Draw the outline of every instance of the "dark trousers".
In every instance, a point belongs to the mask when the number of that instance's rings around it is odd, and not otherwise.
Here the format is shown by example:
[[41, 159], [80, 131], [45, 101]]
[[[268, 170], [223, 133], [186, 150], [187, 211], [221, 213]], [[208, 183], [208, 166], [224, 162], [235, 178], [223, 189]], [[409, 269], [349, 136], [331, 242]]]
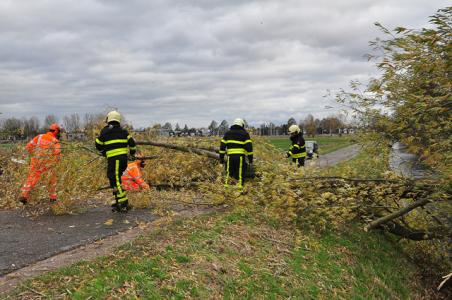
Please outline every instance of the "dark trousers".
[[292, 159], [293, 162], [297, 162], [299, 167], [301, 166], [305, 166], [305, 157], [300, 157], [302, 158]]
[[126, 169], [128, 160], [127, 155], [121, 155], [117, 156], [111, 157], [107, 159], [107, 176], [110, 183], [110, 187], [112, 187], [114, 196], [117, 203], [126, 201], [128, 199], [125, 192], [121, 186], [121, 177], [123, 173]]
[[246, 163], [244, 155], [229, 155], [226, 164], [226, 180], [225, 185], [228, 185], [228, 181], [229, 177], [234, 178], [238, 181], [238, 186], [242, 187], [245, 181], [245, 177]]

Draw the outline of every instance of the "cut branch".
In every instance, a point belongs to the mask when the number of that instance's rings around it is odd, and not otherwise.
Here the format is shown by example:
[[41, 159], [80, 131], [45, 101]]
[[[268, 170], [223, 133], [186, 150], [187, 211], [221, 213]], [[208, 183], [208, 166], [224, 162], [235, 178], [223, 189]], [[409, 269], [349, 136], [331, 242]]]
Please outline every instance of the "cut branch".
[[213, 159], [219, 160], [219, 154], [206, 150], [178, 145], [159, 142], [149, 141], [137, 141], [136, 144], [139, 145], [147, 145], [167, 148], [180, 151], [197, 154], [199, 155], [206, 156]]
[[366, 231], [379, 227], [381, 225], [394, 219], [404, 215], [416, 208], [425, 205], [430, 202], [428, 199], [420, 199], [403, 208], [392, 213], [386, 216], [380, 218], [372, 222], [363, 229]]

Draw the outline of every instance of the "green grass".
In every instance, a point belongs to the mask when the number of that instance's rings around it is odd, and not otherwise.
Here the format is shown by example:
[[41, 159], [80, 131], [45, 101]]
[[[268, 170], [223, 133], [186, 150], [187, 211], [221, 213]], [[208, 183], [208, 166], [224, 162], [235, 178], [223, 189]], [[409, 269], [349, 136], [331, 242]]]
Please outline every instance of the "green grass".
[[[345, 135], [341, 137], [337, 136], [318, 136], [312, 137], [305, 137], [305, 140], [312, 140], [317, 141], [319, 147], [319, 151], [320, 155], [329, 153], [348, 146], [354, 144], [353, 136], [347, 136]], [[268, 137], [269, 142], [275, 146], [283, 151], [288, 151], [290, 144], [289, 136], [286, 137]]]
[[358, 227], [352, 227], [345, 231], [320, 233], [299, 231], [288, 225], [271, 224], [258, 216], [244, 213], [224, 213], [199, 217], [189, 220], [175, 222], [170, 226], [121, 247], [108, 256], [99, 258], [92, 262], [82, 262], [42, 276], [26, 283], [7, 296], [11, 299], [33, 297], [38, 292], [51, 299], [65, 297], [73, 299], [104, 299], [108, 297], [126, 299], [158, 299], [162, 298], [181, 299], [189, 298], [258, 299], [278, 299], [285, 298], [306, 299], [329, 298], [356, 299], [405, 299], [415, 297], [415, 268], [402, 256], [394, 254], [401, 253], [397, 246], [379, 233], [365, 233]]

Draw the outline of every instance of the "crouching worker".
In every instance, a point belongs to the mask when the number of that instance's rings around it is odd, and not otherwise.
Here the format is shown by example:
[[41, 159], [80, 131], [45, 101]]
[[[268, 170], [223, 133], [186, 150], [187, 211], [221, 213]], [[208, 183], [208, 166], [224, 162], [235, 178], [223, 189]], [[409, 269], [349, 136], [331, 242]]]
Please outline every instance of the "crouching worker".
[[[226, 170], [225, 187], [229, 187], [229, 178], [235, 178], [238, 182], [237, 187], [242, 189], [245, 181], [245, 173], [247, 165], [245, 157], [248, 159], [249, 164], [253, 164], [253, 148], [252, 141], [249, 134], [244, 128], [245, 124], [242, 119], [235, 119], [233, 124], [225, 134], [221, 141], [219, 155], [220, 153], [220, 161], [222, 164], [226, 164]], [[227, 155], [227, 159], [225, 161], [225, 155]]]
[[143, 180], [142, 175], [142, 170], [145, 166], [145, 161], [139, 158], [135, 161], [129, 163], [126, 170], [123, 174], [121, 178], [122, 184], [123, 189], [127, 191], [134, 192], [138, 192], [142, 190], [149, 190], [150, 186]]
[[121, 177], [127, 167], [129, 150], [131, 156], [134, 156], [136, 149], [136, 145], [134, 140], [127, 130], [120, 126], [121, 116], [118, 111], [112, 111], [108, 113], [106, 118], [107, 126], [102, 129], [100, 134], [95, 143], [96, 147], [107, 160], [107, 176], [110, 182], [110, 186], [113, 190], [115, 201], [112, 205], [112, 210], [119, 212], [126, 212], [130, 209], [128, 203], [128, 199], [121, 185]]
[[295, 164], [296, 162], [298, 167], [304, 167], [305, 163], [305, 159], [307, 155], [306, 150], [305, 141], [302, 134], [301, 130], [298, 125], [291, 125], [288, 130], [290, 135], [291, 145], [288, 152], [287, 153], [287, 157], [292, 159], [292, 160]]
[[56, 189], [57, 179], [56, 167], [60, 160], [61, 150], [59, 141], [61, 129], [58, 124], [52, 124], [49, 128], [48, 132], [44, 134], [40, 134], [32, 139], [26, 146], [26, 149], [29, 153], [31, 157], [31, 162], [28, 177], [21, 189], [21, 196], [18, 200], [24, 204], [28, 204], [29, 194], [38, 182], [43, 174], [48, 173], [48, 185], [47, 185], [50, 201], [54, 203], [57, 199]]

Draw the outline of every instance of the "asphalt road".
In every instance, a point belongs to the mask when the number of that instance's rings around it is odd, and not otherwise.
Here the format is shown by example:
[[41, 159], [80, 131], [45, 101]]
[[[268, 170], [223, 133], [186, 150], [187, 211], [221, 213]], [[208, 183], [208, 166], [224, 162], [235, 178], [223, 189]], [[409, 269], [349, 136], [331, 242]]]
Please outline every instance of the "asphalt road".
[[[0, 276], [21, 268], [37, 261], [45, 259], [54, 255], [98, 240], [135, 226], [140, 222], [154, 221], [157, 217], [152, 214], [150, 210], [132, 210], [127, 213], [112, 213], [108, 206], [93, 208], [81, 214], [56, 216], [49, 213], [33, 219], [22, 216], [20, 211], [0, 211]], [[114, 220], [111, 225], [103, 224], [110, 219]]]

